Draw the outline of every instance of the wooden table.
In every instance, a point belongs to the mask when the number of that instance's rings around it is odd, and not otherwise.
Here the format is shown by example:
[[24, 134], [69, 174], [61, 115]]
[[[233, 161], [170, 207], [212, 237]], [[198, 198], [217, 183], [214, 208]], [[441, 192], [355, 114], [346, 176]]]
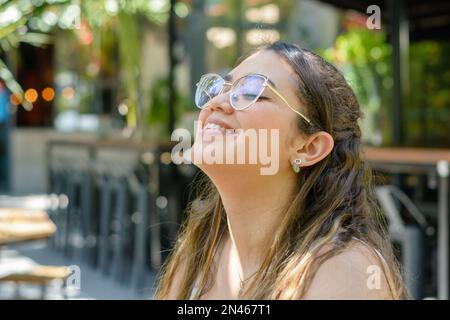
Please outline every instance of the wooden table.
[[438, 298], [446, 300], [449, 299], [449, 175], [450, 149], [399, 148], [383, 148], [365, 147], [363, 150], [363, 157], [373, 169], [390, 173], [423, 174], [431, 174], [439, 176], [438, 201], [438, 210], [437, 214], [438, 222], [438, 253], [437, 276]]
[[56, 232], [56, 226], [49, 218], [46, 212], [42, 211], [34, 210], [11, 208], [0, 208], [0, 246], [3, 245], [13, 244], [27, 241], [44, 239], [48, 238]]

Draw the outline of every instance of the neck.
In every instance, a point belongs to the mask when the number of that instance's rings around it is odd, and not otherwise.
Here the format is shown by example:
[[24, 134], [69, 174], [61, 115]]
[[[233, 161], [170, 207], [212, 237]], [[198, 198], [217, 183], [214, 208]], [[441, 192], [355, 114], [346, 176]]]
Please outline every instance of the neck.
[[243, 178], [232, 183], [228, 180], [222, 184], [216, 180], [214, 182], [219, 192], [227, 215], [228, 227], [231, 245], [231, 254], [235, 255], [235, 259], [239, 268], [241, 280], [244, 280], [253, 274], [259, 267], [266, 253], [271, 240], [283, 216], [286, 205], [290, 200], [291, 194], [288, 190], [293, 190], [295, 186], [295, 178], [289, 175], [283, 177], [278, 176], [258, 176], [257, 181]]

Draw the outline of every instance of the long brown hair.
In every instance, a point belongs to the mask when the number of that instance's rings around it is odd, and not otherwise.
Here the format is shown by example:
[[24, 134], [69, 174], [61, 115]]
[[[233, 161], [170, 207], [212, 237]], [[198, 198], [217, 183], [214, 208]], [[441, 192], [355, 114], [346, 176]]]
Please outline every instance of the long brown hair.
[[[336, 68], [314, 53], [290, 43], [276, 42], [261, 47], [250, 53], [260, 50], [269, 50], [276, 53], [290, 65], [298, 77], [298, 97], [307, 110], [307, 114], [317, 126], [309, 126], [300, 118], [297, 126], [306, 136], [323, 129], [334, 138], [334, 148], [328, 156], [315, 165], [303, 168], [298, 175], [298, 181], [292, 201], [287, 204], [285, 213], [258, 272], [249, 286], [242, 294], [242, 298], [255, 299], [299, 299], [304, 296], [319, 266], [325, 261], [343, 251], [355, 237], [367, 243], [372, 251], [381, 253], [385, 261], [381, 261], [391, 294], [395, 300], [407, 297], [400, 270], [384, 226], [380, 210], [373, 196], [371, 173], [361, 158], [361, 133], [358, 121], [362, 114], [354, 92]], [[184, 270], [177, 293], [177, 299], [189, 299], [196, 280], [200, 275], [197, 293], [194, 299], [199, 298], [212, 284], [213, 253], [221, 232], [227, 231], [226, 214], [219, 193], [206, 176], [205, 181], [199, 185], [197, 198], [188, 206], [187, 217], [172, 251], [161, 270], [155, 294], [156, 299], [166, 298], [176, 273]], [[322, 250], [332, 242], [331, 250]]]

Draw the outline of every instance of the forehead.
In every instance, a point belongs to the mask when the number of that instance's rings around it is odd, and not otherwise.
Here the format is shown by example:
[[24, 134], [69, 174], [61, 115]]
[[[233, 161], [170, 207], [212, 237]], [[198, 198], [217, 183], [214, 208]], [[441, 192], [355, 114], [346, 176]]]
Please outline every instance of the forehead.
[[228, 74], [235, 80], [250, 73], [259, 73], [267, 76], [276, 86], [279, 90], [284, 92], [294, 90], [296, 83], [293, 70], [282, 58], [275, 53], [271, 51], [262, 50], [255, 53], [247, 58], [243, 61]]

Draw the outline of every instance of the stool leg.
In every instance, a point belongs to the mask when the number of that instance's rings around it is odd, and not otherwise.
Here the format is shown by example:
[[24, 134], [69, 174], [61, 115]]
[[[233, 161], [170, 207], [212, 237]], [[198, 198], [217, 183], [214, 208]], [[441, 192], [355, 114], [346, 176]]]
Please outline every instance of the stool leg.
[[46, 283], [42, 283], [41, 286], [41, 300], [45, 300], [47, 295], [46, 292], [47, 294], [47, 285]]
[[19, 282], [15, 282], [15, 287], [14, 298], [15, 300], [19, 300], [21, 295], [20, 294], [20, 284]]
[[61, 288], [61, 294], [63, 299], [66, 300], [68, 299], [67, 288], [66, 280], [65, 279], [62, 281]]

